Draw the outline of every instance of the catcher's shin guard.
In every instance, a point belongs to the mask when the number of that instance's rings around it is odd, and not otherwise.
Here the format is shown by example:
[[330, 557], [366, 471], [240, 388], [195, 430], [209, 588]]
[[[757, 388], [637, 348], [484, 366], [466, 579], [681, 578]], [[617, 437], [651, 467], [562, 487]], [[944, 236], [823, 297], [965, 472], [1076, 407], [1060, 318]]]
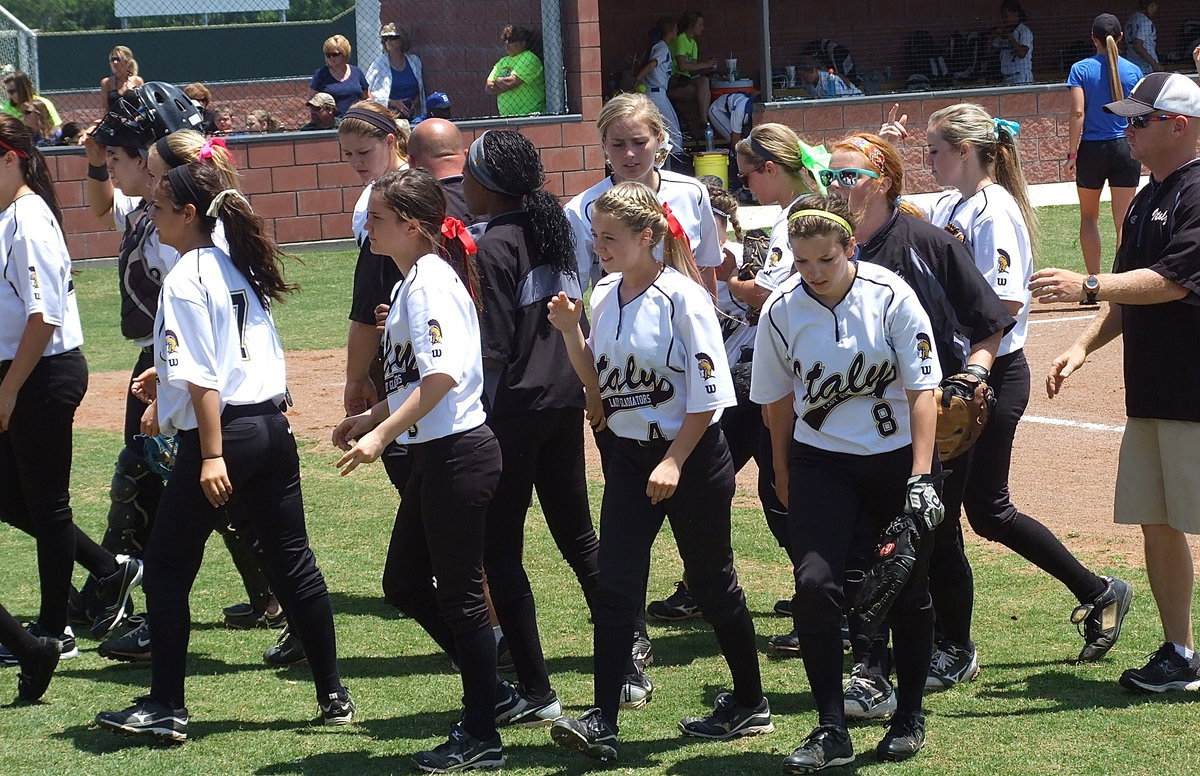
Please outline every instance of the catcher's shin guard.
[[244, 532], [240, 532], [225, 521], [218, 528], [218, 529], [240, 576], [250, 604], [256, 611], [264, 611], [271, 597], [271, 591], [251, 541]]
[[123, 554], [142, 558], [154, 515], [164, 487], [162, 478], [150, 470], [141, 450], [124, 447], [118, 457], [110, 489], [111, 504], [108, 516], [107, 527], [101, 546], [115, 554]]

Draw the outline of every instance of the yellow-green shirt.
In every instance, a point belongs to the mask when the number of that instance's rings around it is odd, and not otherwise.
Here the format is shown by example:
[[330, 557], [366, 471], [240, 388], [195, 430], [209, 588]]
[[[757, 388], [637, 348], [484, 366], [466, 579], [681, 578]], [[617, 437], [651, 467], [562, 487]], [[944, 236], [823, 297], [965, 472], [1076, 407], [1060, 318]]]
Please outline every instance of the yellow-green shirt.
[[498, 61], [488, 77], [488, 81], [515, 75], [522, 81], [521, 85], [497, 95], [497, 102], [500, 115], [505, 116], [544, 113], [546, 109], [544, 70], [541, 61], [533, 52], [526, 50], [514, 56], [505, 56]]
[[692, 73], [685, 71], [678, 66], [678, 58], [682, 56], [686, 61], [693, 62], [698, 60], [698, 46], [697, 41], [691, 38], [685, 33], [681, 32], [670, 45], [671, 54], [677, 58], [674, 69], [676, 74], [683, 76], [689, 79], [693, 77]]
[[[54, 104], [50, 100], [39, 95], [34, 95], [33, 100], [43, 103], [47, 108], [52, 127], [59, 127], [62, 123], [62, 119]], [[10, 100], [0, 106], [0, 110], [18, 119], [23, 120], [24, 116], [22, 109]]]

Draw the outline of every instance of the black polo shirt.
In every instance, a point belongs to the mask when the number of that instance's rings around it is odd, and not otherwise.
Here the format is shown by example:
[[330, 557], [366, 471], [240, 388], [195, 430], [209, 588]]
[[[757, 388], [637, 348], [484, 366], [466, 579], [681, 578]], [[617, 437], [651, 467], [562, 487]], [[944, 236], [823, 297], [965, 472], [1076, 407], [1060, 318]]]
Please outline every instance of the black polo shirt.
[[858, 258], [884, 267], [901, 276], [915, 291], [933, 326], [935, 342], [943, 375], [949, 376], [962, 371], [972, 346], [999, 332], [1008, 332], [1016, 323], [976, 266], [970, 251], [963, 242], [927, 221], [896, 210], [891, 219], [865, 243], [859, 245]]
[[[348, 317], [352, 321], [372, 326], [376, 325], [374, 310], [378, 305], [390, 303], [392, 289], [403, 278], [393, 259], [370, 251], [370, 240], [366, 239], [361, 246], [354, 274], [351, 311]], [[462, 191], [462, 175], [438, 180], [446, 200], [448, 215], [458, 218], [469, 225], [477, 223], [478, 219], [468, 213]]]
[[1116, 254], [1114, 272], [1119, 273], [1147, 267], [1190, 291], [1182, 300], [1147, 305], [1124, 304], [1120, 306], [1124, 344], [1124, 372], [1127, 414], [1131, 417], [1194, 421], [1200, 421], [1200, 158], [1183, 165], [1160, 182], [1153, 179], [1135, 196], [1124, 222], [1121, 245]]
[[518, 211], [497, 216], [488, 222], [485, 233], [478, 241], [477, 264], [481, 277], [485, 305], [480, 321], [483, 357], [501, 363], [504, 367], [488, 416], [493, 417], [547, 409], [582, 408], [585, 404], [582, 385], [572, 368], [563, 338], [547, 319], [547, 304], [550, 298], [565, 290], [572, 299], [582, 298], [578, 280], [573, 273], [567, 274], [556, 271], [532, 246], [529, 213]]

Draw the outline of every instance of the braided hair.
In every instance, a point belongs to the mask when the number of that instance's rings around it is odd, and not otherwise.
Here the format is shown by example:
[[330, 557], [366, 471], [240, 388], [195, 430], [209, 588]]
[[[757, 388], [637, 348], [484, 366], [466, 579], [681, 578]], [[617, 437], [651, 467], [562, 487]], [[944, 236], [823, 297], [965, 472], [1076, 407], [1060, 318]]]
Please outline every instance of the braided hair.
[[651, 233], [651, 247], [664, 242], [664, 264], [697, 282], [702, 284], [692, 253], [685, 240], [672, 235], [667, 212], [649, 187], [639, 182], [627, 181], [615, 185], [596, 200], [593, 206], [593, 213], [603, 213], [613, 218], [635, 233], [649, 229]]
[[515, 130], [491, 130], [482, 135], [480, 140], [484, 153], [483, 161], [492, 179], [501, 183], [505, 190], [498, 193], [520, 198], [530, 220], [533, 248], [555, 271], [577, 275], [577, 265], [574, 253], [574, 233], [556, 197], [542, 188], [545, 182], [544, 169], [536, 148], [528, 138]]

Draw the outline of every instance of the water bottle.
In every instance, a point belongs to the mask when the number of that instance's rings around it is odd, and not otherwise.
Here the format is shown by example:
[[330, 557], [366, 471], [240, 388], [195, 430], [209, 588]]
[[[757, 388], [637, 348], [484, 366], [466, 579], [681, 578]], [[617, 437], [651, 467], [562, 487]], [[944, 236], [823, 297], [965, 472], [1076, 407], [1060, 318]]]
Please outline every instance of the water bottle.
[[837, 77], [834, 69], [830, 68], [828, 71], [829, 78], [827, 82], [827, 96], [831, 98], [838, 96]]
[[715, 142], [714, 131], [710, 123], [706, 123], [705, 136], [706, 151], [713, 152], [715, 147]]

